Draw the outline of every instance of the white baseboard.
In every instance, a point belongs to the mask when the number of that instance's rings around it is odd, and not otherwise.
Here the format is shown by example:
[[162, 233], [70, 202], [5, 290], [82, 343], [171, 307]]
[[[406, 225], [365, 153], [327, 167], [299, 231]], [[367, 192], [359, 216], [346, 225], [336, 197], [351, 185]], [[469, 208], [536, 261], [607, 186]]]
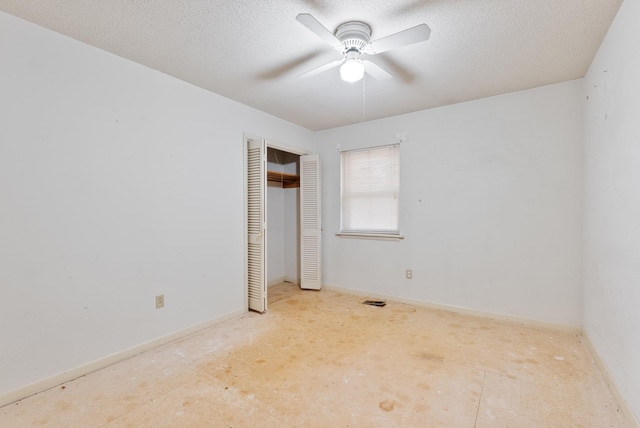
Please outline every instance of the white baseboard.
[[281, 276], [273, 279], [270, 279], [267, 283], [267, 287], [268, 287], [279, 284], [283, 282], [285, 282], [285, 276]]
[[41, 380], [9, 392], [0, 395], [0, 407], [28, 397], [51, 388], [55, 387], [101, 369], [112, 365], [159, 346], [189, 335], [201, 330], [231, 319], [235, 318], [247, 312], [246, 310], [242, 310], [232, 312], [212, 320], [197, 324], [167, 335], [152, 340], [122, 351], [107, 356], [67, 371]]
[[625, 416], [631, 427], [640, 428], [640, 422], [636, 417], [626, 401], [620, 393], [617, 384], [608, 367], [600, 357], [593, 344], [593, 343], [586, 330], [583, 330], [582, 336], [585, 346], [590, 354], [596, 362], [611, 391], [618, 402], [620, 410]]
[[267, 282], [267, 287], [270, 287], [274, 285], [280, 284], [284, 282], [289, 283], [299, 284], [299, 283], [298, 279], [291, 277], [287, 276], [283, 276], [271, 280]]
[[323, 287], [328, 290], [333, 290], [348, 294], [356, 295], [364, 297], [386, 300], [434, 309], [457, 313], [463, 315], [468, 315], [512, 323], [531, 327], [540, 328], [563, 332], [578, 335], [582, 333], [582, 326], [569, 325], [554, 323], [522, 317], [508, 315], [472, 309], [458, 306], [428, 302], [420, 300], [367, 292], [362, 290], [357, 290], [323, 284]]

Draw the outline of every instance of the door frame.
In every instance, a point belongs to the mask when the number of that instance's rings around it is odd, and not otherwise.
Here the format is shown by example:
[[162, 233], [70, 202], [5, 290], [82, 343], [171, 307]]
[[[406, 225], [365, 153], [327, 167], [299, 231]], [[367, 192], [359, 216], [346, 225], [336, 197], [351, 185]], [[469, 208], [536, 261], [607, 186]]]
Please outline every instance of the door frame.
[[[288, 152], [300, 156], [314, 154], [310, 150], [289, 146], [273, 140], [244, 132], [242, 142], [243, 158], [243, 233], [244, 239], [243, 248], [244, 306], [246, 311], [249, 311], [248, 275], [248, 256], [246, 251], [248, 244], [248, 232], [247, 228], [248, 216], [247, 193], [248, 192], [247, 171], [248, 167], [247, 148], [247, 142], [249, 139], [254, 140], [263, 140], [267, 149], [270, 148]], [[268, 234], [265, 234], [265, 252], [268, 245]], [[265, 188], [264, 202], [268, 203], [266, 196], [266, 190]], [[266, 274], [264, 280], [267, 281]]]

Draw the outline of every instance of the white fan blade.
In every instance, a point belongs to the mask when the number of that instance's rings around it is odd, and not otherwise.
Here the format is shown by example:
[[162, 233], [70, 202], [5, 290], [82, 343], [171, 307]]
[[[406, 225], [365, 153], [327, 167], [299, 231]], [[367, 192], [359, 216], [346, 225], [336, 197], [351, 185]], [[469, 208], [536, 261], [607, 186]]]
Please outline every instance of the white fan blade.
[[393, 76], [385, 70], [376, 64], [368, 60], [362, 60], [364, 67], [365, 71], [377, 80], [386, 80], [392, 78]]
[[382, 38], [370, 43], [366, 53], [371, 54], [376, 54], [400, 47], [420, 42], [425, 41], [429, 38], [431, 30], [426, 24], [421, 24], [416, 26], [393, 34]]
[[304, 13], [296, 15], [296, 20], [302, 24], [311, 31], [334, 48], [338, 49], [342, 47], [342, 43], [325, 27], [312, 16], [312, 15]]
[[336, 67], [340, 65], [344, 62], [344, 59], [340, 59], [342, 60], [337, 60], [313, 69], [304, 73], [303, 73], [298, 76], [300, 78], [304, 78], [312, 76], [328, 70], [332, 68]]

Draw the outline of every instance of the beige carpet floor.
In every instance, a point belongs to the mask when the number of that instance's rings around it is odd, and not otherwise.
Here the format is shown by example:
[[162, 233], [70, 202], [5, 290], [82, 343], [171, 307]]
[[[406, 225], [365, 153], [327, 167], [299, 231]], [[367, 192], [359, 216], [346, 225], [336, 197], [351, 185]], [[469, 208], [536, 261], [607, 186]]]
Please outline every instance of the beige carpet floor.
[[269, 311], [264, 314], [249, 313], [0, 409], [0, 427], [461, 427], [628, 427], [610, 390], [579, 336], [392, 302], [383, 307], [364, 306], [362, 297], [325, 290], [319, 292], [299, 290], [297, 286], [285, 283], [269, 288]]

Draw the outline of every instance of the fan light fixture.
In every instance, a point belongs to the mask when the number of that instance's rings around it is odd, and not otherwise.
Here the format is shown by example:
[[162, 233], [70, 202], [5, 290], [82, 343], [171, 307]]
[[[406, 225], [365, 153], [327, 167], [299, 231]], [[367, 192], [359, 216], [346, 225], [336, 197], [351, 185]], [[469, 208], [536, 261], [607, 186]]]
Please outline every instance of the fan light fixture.
[[364, 75], [364, 65], [357, 59], [347, 59], [340, 68], [340, 72], [341, 78], [345, 81], [350, 82], [354, 82], [358, 81], [362, 79]]
[[380, 81], [388, 79], [393, 76], [375, 63], [366, 59], [360, 59], [361, 55], [374, 55], [393, 49], [425, 41], [430, 37], [430, 28], [424, 23], [378, 39], [371, 42], [371, 26], [361, 21], [349, 21], [339, 25], [334, 34], [325, 27], [311, 15], [306, 13], [296, 15], [296, 20], [341, 54], [343, 58], [315, 68], [299, 75], [299, 77], [309, 77], [340, 66], [340, 74], [343, 81], [354, 82], [361, 80], [365, 72], [375, 79]]

